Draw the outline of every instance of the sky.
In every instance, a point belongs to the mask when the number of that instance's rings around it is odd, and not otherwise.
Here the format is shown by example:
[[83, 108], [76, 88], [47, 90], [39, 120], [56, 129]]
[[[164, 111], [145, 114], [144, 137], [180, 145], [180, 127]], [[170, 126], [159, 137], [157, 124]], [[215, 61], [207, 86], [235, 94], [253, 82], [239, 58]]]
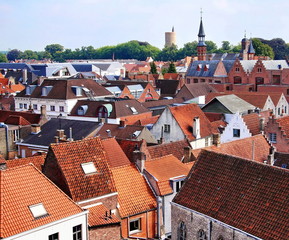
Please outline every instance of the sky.
[[288, 12], [289, 6], [289, 0], [198, 0], [184, 0], [180, 1], [172, 0], [0, 0], [1, 31], [0, 50], [5, 51], [13, 49], [43, 51], [46, 45], [54, 43], [60, 44], [66, 48], [75, 49], [84, 46], [91, 46], [95, 48], [127, 42], [131, 40], [145, 41], [158, 48], [162, 49], [165, 41], [165, 32], [169, 32], [174, 27], [177, 38], [177, 45], [180, 49], [185, 43], [197, 40], [200, 17], [200, 11], [202, 7], [204, 28], [206, 35], [206, 40], [211, 40], [221, 47], [221, 42], [225, 40], [236, 46], [247, 32], [247, 37], [258, 37], [266, 39], [283, 38], [285, 42], [289, 42], [289, 16]]

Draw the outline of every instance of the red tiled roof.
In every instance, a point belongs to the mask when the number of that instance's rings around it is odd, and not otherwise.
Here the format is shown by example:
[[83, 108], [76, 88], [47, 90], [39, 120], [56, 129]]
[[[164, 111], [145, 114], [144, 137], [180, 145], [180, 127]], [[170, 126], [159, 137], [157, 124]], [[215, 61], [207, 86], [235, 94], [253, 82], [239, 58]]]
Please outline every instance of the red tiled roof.
[[[56, 160], [59, 168], [60, 168], [70, 192], [71, 197], [75, 201], [80, 201], [82, 200], [100, 196], [111, 193], [116, 192], [110, 169], [108, 163], [108, 157], [105, 152], [102, 144], [100, 138], [88, 138], [78, 141], [69, 142], [58, 144], [51, 144], [48, 154], [52, 154]], [[85, 174], [81, 166], [82, 163], [87, 163], [92, 162], [96, 168], [97, 172], [93, 174]], [[45, 167], [46, 163], [45, 161], [44, 172], [45, 174]]]
[[[5, 238], [33, 229], [82, 212], [81, 208], [77, 205], [58, 188], [39, 171], [31, 164], [20, 167], [0, 171], [0, 201], [1, 205], [0, 226], [0, 239]], [[34, 218], [29, 209], [29, 206], [33, 205], [42, 203], [48, 214], [49, 215], [36, 219]]]
[[154, 159], [151, 161], [146, 161], [145, 164], [145, 170], [148, 172], [157, 179], [157, 184], [159, 191], [162, 196], [169, 194], [173, 192], [173, 190], [170, 184], [170, 179], [176, 177], [183, 176], [185, 177], [189, 173], [190, 167], [186, 165], [181, 162], [175, 157], [172, 155], [168, 155], [158, 158]]
[[137, 214], [143, 212], [151, 210], [156, 208], [156, 200], [154, 195], [152, 191], [148, 185], [145, 179], [138, 171], [133, 165], [126, 165], [128, 166], [118, 167], [112, 169], [113, 176], [118, 194], [118, 201], [120, 206], [119, 211], [121, 218]]
[[120, 223], [120, 220], [113, 214], [110, 215], [110, 211], [102, 204], [100, 204], [93, 207], [89, 208], [88, 207], [89, 212], [88, 217], [88, 224], [90, 227], [94, 226], [98, 226], [112, 224]]
[[200, 118], [200, 132], [201, 138], [212, 135], [213, 134], [213, 130], [210, 122], [207, 118], [204, 113], [197, 104], [188, 104], [184, 105], [175, 107], [170, 107], [170, 110], [172, 114], [178, 123], [183, 132], [187, 137], [190, 141], [195, 140], [195, 136], [193, 136], [192, 130], [193, 124], [193, 120], [196, 116]]
[[118, 142], [123, 151], [131, 162], [133, 161], [133, 151], [136, 151], [134, 150], [139, 149], [143, 142], [143, 140], [139, 141], [133, 140], [122, 139], [118, 139]]
[[158, 116], [154, 116], [149, 118], [144, 118], [139, 120], [134, 124], [132, 125], [138, 125], [138, 124], [142, 126], [145, 126], [149, 124], [153, 124], [156, 123], [157, 119], [158, 121], [159, 115], [156, 115]]
[[180, 140], [182, 141], [178, 141], [169, 143], [165, 143], [158, 145], [152, 146], [148, 146], [147, 149], [152, 159], [158, 158], [163, 156], [171, 154], [175, 156], [179, 161], [181, 161], [184, 155], [184, 147], [186, 147], [190, 146], [190, 145], [187, 140]]
[[222, 120], [224, 120], [224, 115], [223, 113], [219, 113], [205, 112], [205, 114], [209, 121], [212, 122]]
[[279, 126], [284, 132], [287, 136], [288, 138], [289, 134], [289, 116], [284, 116], [286, 117], [283, 117], [276, 119], [276, 121], [279, 125]]
[[36, 155], [31, 157], [23, 158], [8, 160], [6, 162], [7, 168], [12, 168], [29, 164], [30, 163], [31, 163], [40, 171], [42, 171], [42, 167], [44, 163], [46, 156], [46, 154], [42, 154], [44, 155]]
[[[204, 148], [203, 149], [216, 152], [227, 154], [247, 159], [252, 160], [263, 163], [264, 161], [268, 159], [269, 152], [270, 150], [270, 145], [262, 134], [259, 134], [254, 136], [242, 139], [220, 144], [219, 148], [214, 145]], [[194, 149], [196, 150], [192, 150], [192, 154], [197, 158], [200, 153], [202, 149]]]
[[17, 125], [24, 126], [28, 125], [31, 125], [31, 123], [21, 116], [10, 115], [5, 121], [6, 124]]
[[26, 112], [22, 112], [10, 111], [0, 110], [0, 122], [5, 122], [6, 124], [6, 120], [10, 117], [8, 116], [20, 116], [26, 120], [28, 122], [32, 124], [38, 124], [40, 122], [41, 118], [41, 114], [37, 114]]
[[178, 80], [179, 78], [179, 74], [177, 73], [165, 73], [163, 77], [165, 78], [163, 79], [167, 79]]
[[252, 135], [256, 135], [260, 133], [260, 122], [259, 115], [255, 113], [250, 113], [252, 114], [249, 114], [242, 116], [244, 121]]
[[286, 210], [289, 203], [288, 193], [289, 195], [289, 171], [282, 169], [251, 161], [245, 160], [240, 158], [208, 151], [204, 151], [198, 158], [182, 188], [173, 201], [176, 203], [203, 214], [262, 239], [272, 239], [287, 240], [289, 235], [289, 212]]
[[106, 138], [108, 139], [103, 139], [102, 142], [105, 152], [106, 151], [110, 168], [118, 167], [121, 166], [130, 165], [131, 162], [129, 160], [118, 143], [115, 139], [116, 138]]

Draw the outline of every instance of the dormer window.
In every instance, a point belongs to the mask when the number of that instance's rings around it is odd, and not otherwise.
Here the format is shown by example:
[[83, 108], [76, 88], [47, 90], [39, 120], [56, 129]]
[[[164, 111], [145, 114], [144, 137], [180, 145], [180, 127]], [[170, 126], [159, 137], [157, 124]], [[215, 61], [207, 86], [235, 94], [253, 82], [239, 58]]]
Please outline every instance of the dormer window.
[[208, 71], [209, 69], [209, 64], [206, 64], [204, 68], [204, 71]]
[[44, 86], [42, 89], [42, 96], [47, 96], [53, 87], [54, 86]]
[[30, 205], [29, 208], [34, 218], [38, 218], [48, 215], [48, 214], [42, 203], [38, 203], [40, 204]]
[[36, 87], [36, 85], [30, 85], [26, 87], [26, 95], [31, 95], [34, 90]]
[[85, 174], [89, 174], [96, 173], [97, 171], [95, 167], [93, 162], [89, 162], [87, 163], [82, 163], [81, 166], [83, 170], [83, 171]]
[[197, 66], [197, 71], [201, 71], [202, 66], [203, 65], [199, 64]]
[[82, 96], [82, 88], [78, 86], [73, 86], [71, 87], [73, 92], [76, 96]]
[[83, 105], [79, 107], [78, 107], [77, 111], [77, 115], [81, 116], [85, 115], [86, 111], [87, 113], [88, 106], [87, 105]]

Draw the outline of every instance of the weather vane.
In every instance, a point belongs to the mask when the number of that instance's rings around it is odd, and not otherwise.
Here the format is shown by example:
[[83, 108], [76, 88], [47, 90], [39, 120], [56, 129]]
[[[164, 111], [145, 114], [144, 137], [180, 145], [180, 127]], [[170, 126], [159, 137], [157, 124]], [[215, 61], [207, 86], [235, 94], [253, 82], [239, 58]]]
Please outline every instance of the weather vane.
[[202, 20], [202, 13], [203, 15], [202, 7], [200, 11], [201, 17]]

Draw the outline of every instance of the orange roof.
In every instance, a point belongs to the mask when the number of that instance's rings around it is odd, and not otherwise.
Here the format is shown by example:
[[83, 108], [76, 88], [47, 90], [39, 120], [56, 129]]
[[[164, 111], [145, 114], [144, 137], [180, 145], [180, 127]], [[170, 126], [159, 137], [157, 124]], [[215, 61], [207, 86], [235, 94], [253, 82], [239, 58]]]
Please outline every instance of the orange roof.
[[259, 115], [256, 113], [253, 113], [245, 115], [242, 116], [245, 123], [249, 130], [252, 134], [252, 135], [256, 135], [260, 133], [260, 122]]
[[130, 165], [131, 162], [129, 160], [118, 143], [115, 139], [116, 138], [108, 138], [106, 139], [102, 139], [102, 143], [105, 151], [106, 151], [108, 159], [109, 166], [112, 168], [121, 166]]
[[163, 79], [167, 79], [178, 80], [179, 78], [179, 74], [177, 73], [165, 73], [163, 77], [165, 78]]
[[110, 214], [110, 211], [102, 204], [100, 204], [93, 207], [89, 208], [88, 207], [89, 212], [88, 217], [88, 223], [90, 227], [95, 226], [107, 225], [108, 224], [120, 223], [120, 221], [114, 214]]
[[[44, 174], [48, 175], [52, 174], [50, 166], [52, 160], [57, 162], [53, 163], [54, 167], [61, 171], [64, 179], [58, 179], [62, 185], [66, 184], [69, 191], [67, 194], [75, 201], [80, 201], [82, 200], [100, 196], [111, 193], [116, 192], [115, 186], [112, 177], [108, 162], [108, 157], [105, 152], [102, 144], [100, 138], [88, 138], [82, 140], [57, 144], [51, 144], [47, 156], [43, 169]], [[85, 163], [92, 163], [96, 169], [96, 173], [89, 174], [85, 174], [81, 164]]]
[[283, 129], [288, 138], [289, 134], [289, 116], [284, 116], [286, 117], [283, 117], [276, 119], [276, 121], [279, 125], [279, 128], [280, 126], [282, 131]]
[[44, 163], [46, 156], [46, 154], [42, 154], [44, 155], [36, 155], [31, 157], [23, 158], [8, 160], [6, 162], [7, 168], [12, 168], [25, 165], [31, 163], [40, 171], [42, 171], [42, 167]]
[[212, 135], [213, 131], [210, 121], [207, 118], [204, 113], [197, 104], [187, 104], [185, 105], [173, 107], [169, 107], [172, 114], [178, 123], [183, 132], [187, 137], [190, 141], [195, 140], [195, 136], [193, 136], [192, 130], [193, 124], [193, 120], [196, 116], [200, 118], [200, 132], [201, 138], [211, 135]]
[[151, 210], [156, 208], [156, 200], [154, 195], [152, 191], [148, 185], [145, 179], [133, 165], [128, 165], [126, 166], [118, 167], [112, 169], [113, 176], [118, 194], [118, 201], [120, 206], [119, 211], [121, 218], [133, 215], [139, 213]]
[[32, 124], [23, 117], [21, 116], [11, 115], [6, 119], [5, 123], [8, 124], [14, 125], [18, 125], [23, 126], [30, 125]]
[[[82, 212], [81, 208], [76, 204], [58, 188], [39, 171], [31, 164], [23, 166], [0, 171], [0, 198], [1, 204], [0, 227], [0, 238], [6, 238], [44, 225]], [[30, 211], [29, 206], [33, 205], [42, 203], [48, 215], [35, 219]]]
[[156, 116], [155, 116], [147, 118], [140, 119], [135, 123], [132, 125], [138, 125], [138, 124], [142, 126], [145, 126], [149, 124], [153, 124], [156, 123], [157, 119], [158, 121], [159, 115], [158, 115]]
[[17, 84], [15, 84], [11, 85], [11, 89], [16, 92], [20, 92], [25, 89], [25, 86], [19, 83]]
[[[201, 151], [203, 149], [230, 155], [252, 160], [263, 163], [268, 158], [270, 147], [270, 145], [262, 134], [259, 134], [254, 136], [242, 139], [220, 144], [219, 148], [214, 145], [200, 149], [198, 149], [192, 150], [192, 154], [197, 158]], [[254, 146], [253, 148], [253, 144], [254, 142]], [[253, 151], [254, 148], [254, 152]], [[254, 153], [254, 157], [253, 156]]]
[[181, 162], [175, 157], [172, 155], [168, 155], [152, 160], [153, 161], [148, 161], [145, 163], [145, 167], [146, 171], [157, 179], [157, 183], [160, 194], [161, 195], [166, 195], [172, 193], [173, 191], [172, 187], [170, 185], [170, 180], [171, 178], [183, 176], [186, 177], [190, 170], [190, 167], [186, 165]]

